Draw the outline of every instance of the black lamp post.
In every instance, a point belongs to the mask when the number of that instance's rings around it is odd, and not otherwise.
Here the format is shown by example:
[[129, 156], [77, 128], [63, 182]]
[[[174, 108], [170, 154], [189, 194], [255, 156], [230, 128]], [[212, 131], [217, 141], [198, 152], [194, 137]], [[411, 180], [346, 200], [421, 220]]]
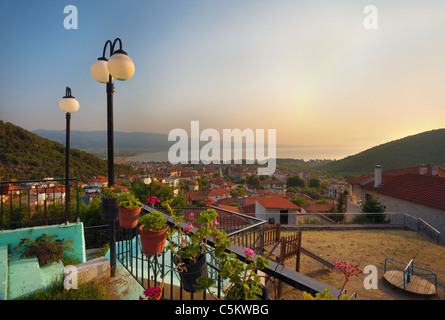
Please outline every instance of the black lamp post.
[[144, 179], [144, 182], [146, 185], [150, 185], [150, 197], [152, 197], [152, 185], [153, 179], [152, 181], [151, 177], [148, 177]]
[[66, 92], [64, 97], [59, 101], [59, 106], [62, 110], [66, 112], [66, 161], [65, 166], [66, 172], [65, 176], [66, 180], [65, 185], [65, 223], [68, 224], [70, 205], [70, 181], [69, 183], [70, 177], [69, 171], [70, 163], [70, 158], [69, 154], [70, 150], [70, 125], [71, 113], [77, 112], [79, 108], [79, 104], [77, 100], [71, 95], [71, 89], [68, 87], [66, 87]]
[[[98, 58], [98, 60], [92, 64], [90, 71], [94, 79], [101, 83], [106, 83], [107, 103], [107, 133], [108, 163], [108, 186], [111, 187], [114, 185], [114, 140], [113, 117], [113, 97], [114, 89], [113, 78], [122, 81], [128, 80], [133, 76], [135, 68], [133, 62], [128, 56], [126, 52], [122, 50], [122, 43], [121, 39], [117, 38], [112, 42], [108, 39], [104, 46], [102, 56]], [[113, 219], [110, 223], [110, 273], [111, 277], [115, 277], [116, 261], [116, 256], [115, 247], [116, 239], [115, 222]], [[110, 45], [109, 60], [105, 57], [107, 45]], [[119, 49], [115, 50], [116, 43], [119, 43]]]

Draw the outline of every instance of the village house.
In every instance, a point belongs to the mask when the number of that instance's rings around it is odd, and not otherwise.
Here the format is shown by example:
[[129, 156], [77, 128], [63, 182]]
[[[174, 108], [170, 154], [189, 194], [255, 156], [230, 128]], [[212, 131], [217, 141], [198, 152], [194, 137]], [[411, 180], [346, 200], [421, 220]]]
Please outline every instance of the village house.
[[297, 175], [301, 178], [305, 180], [307, 183], [310, 179], [310, 172], [306, 170], [301, 171], [297, 172]]
[[272, 175], [272, 176], [277, 178], [281, 181], [286, 181], [289, 175], [284, 172], [280, 170], [276, 170]]
[[318, 203], [321, 201], [312, 201], [304, 205], [301, 205], [301, 213], [327, 213], [331, 212], [333, 207], [335, 207], [334, 202], [332, 199], [326, 201], [329, 203]]
[[98, 177], [94, 177], [92, 180], [88, 181], [88, 186], [93, 188], [96, 187], [100, 188], [107, 187], [108, 185], [108, 178], [107, 178], [103, 176], [96, 176]]
[[220, 178], [216, 179], [215, 179], [209, 183], [210, 187], [210, 188], [215, 189], [219, 188], [222, 189], [222, 188], [235, 189], [237, 186], [237, 184], [231, 182], [224, 179], [218, 179]]
[[346, 190], [347, 190], [347, 186], [336, 181], [331, 181], [329, 186], [327, 187], [328, 197], [335, 199], [338, 199], [342, 193]]
[[231, 165], [233, 166], [229, 166], [228, 171], [229, 175], [233, 177], [234, 179], [238, 180], [244, 178], [244, 169], [239, 165]]
[[[445, 199], [444, 195], [445, 185], [445, 169], [432, 165], [423, 165], [412, 167], [383, 171], [381, 166], [376, 165], [374, 174], [356, 178], [348, 179], [350, 196], [348, 196], [347, 207], [347, 212], [360, 212], [364, 204], [371, 196], [376, 199], [384, 206], [387, 213], [396, 212], [406, 213], [414, 217], [422, 219], [443, 234], [445, 234]], [[441, 236], [441, 244], [445, 244], [445, 237]]]
[[294, 204], [284, 197], [259, 197], [255, 199], [255, 216], [258, 218], [270, 221], [270, 222], [284, 224], [297, 224], [297, 216], [299, 212], [300, 207]]
[[46, 200], [55, 201], [61, 201], [65, 199], [65, 186], [57, 185], [56, 186], [41, 188], [43, 189], [36, 189], [31, 193], [34, 193], [37, 197], [37, 202], [41, 202]]
[[267, 189], [274, 190], [281, 194], [285, 192], [284, 191], [286, 186], [285, 182], [272, 180], [264, 180], [266, 181], [261, 181], [262, 186]]
[[222, 199], [231, 198], [230, 189], [223, 189], [217, 188], [215, 189], [209, 189], [201, 191], [189, 191], [185, 193], [186, 200], [189, 205], [194, 205], [198, 204], [200, 200], [209, 198], [210, 199], [214, 199], [212, 200], [217, 201]]

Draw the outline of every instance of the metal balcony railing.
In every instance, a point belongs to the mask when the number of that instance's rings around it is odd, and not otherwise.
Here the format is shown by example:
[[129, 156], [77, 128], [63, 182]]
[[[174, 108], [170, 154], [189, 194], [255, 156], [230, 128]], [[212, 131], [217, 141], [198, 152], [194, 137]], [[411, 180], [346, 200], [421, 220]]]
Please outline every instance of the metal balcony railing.
[[[158, 255], [149, 257], [142, 253], [138, 228], [129, 229], [121, 228], [116, 220], [116, 228], [116, 259], [120, 265], [126, 269], [143, 288], [159, 286], [163, 278], [165, 284], [160, 299], [173, 300], [201, 300], [220, 299], [224, 298], [223, 288], [225, 284], [219, 275], [219, 260], [210, 254], [207, 258], [208, 270], [208, 277], [215, 279], [215, 285], [212, 289], [212, 295], [205, 292], [199, 293], [190, 293], [184, 290], [176, 272], [170, 272], [173, 267], [173, 255], [169, 249]], [[264, 246], [264, 230], [267, 226], [267, 222], [259, 219], [214, 207], [219, 214], [218, 221], [220, 227], [228, 231], [228, 237], [232, 244], [227, 250], [233, 252], [242, 261], [247, 260], [242, 250], [247, 247], [254, 249], [256, 254], [261, 254]], [[313, 294], [329, 289], [332, 294], [338, 295], [339, 291], [304, 275], [289, 269], [273, 261], [269, 261], [269, 267], [261, 271], [267, 276], [271, 277], [295, 288]], [[192, 222], [188, 215], [191, 211], [196, 213], [207, 208], [173, 208], [182, 211], [186, 222], [181, 224], [181, 228]], [[175, 223], [167, 213], [163, 213], [169, 227], [174, 229]], [[142, 215], [154, 209], [148, 206], [144, 206]], [[209, 241], [208, 246], [214, 246], [213, 242]], [[269, 297], [274, 296], [269, 293]]]
[[61, 223], [74, 222], [78, 219], [79, 202], [78, 181], [76, 178], [71, 178], [70, 183], [71, 197], [69, 215], [65, 210], [66, 203], [65, 190], [65, 179], [37, 180], [9, 181], [0, 181], [0, 226], [1, 230], [12, 229], [36, 226]]

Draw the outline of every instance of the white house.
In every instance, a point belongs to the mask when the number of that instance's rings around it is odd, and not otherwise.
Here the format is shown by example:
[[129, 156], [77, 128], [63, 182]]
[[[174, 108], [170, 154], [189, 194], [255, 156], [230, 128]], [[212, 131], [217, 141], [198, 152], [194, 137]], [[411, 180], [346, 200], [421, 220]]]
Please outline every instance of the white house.
[[350, 185], [350, 196], [348, 197], [347, 208], [347, 212], [360, 212], [362, 207], [371, 196], [379, 201], [385, 208], [385, 212], [402, 212], [423, 220], [441, 232], [440, 243], [445, 246], [445, 169], [432, 165], [423, 165], [413, 167], [383, 171], [381, 166], [376, 166], [374, 174], [346, 180]]
[[255, 199], [255, 217], [266, 220], [272, 220], [276, 223], [287, 224], [297, 224], [297, 215], [299, 212], [300, 207], [294, 204], [284, 197], [279, 196], [275, 197], [259, 197]]

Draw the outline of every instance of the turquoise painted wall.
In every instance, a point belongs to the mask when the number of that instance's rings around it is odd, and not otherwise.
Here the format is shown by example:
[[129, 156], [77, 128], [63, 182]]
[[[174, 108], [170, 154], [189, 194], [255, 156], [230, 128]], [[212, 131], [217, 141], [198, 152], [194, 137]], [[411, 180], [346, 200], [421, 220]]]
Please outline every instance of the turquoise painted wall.
[[72, 240], [74, 252], [66, 251], [66, 257], [75, 259], [80, 263], [86, 262], [86, 257], [84, 233], [83, 223], [79, 222], [66, 225], [65, 224], [27, 228], [0, 231], [0, 246], [4, 245], [8, 245], [8, 249], [9, 253], [12, 253], [14, 248], [20, 243], [21, 239], [25, 238], [34, 239], [46, 232], [49, 236], [53, 235], [57, 235], [57, 239]]

